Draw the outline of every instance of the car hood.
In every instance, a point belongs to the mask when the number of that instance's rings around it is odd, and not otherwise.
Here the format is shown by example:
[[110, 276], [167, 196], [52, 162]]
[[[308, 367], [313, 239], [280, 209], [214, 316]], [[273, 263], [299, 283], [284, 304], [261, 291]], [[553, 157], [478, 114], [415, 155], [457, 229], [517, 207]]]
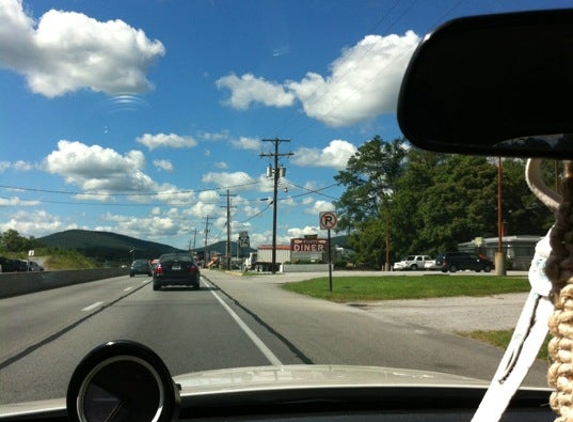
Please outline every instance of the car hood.
[[399, 387], [413, 386], [426, 387], [487, 387], [488, 382], [472, 378], [426, 371], [369, 366], [335, 365], [280, 365], [278, 366], [263, 366], [213, 370], [187, 374], [174, 377], [175, 382], [181, 386], [181, 396], [188, 395], [240, 391], [292, 389], [297, 388], [358, 387], [388, 386]]
[[[329, 365], [282, 365], [280, 366], [264, 366], [235, 368], [204, 371], [175, 376], [174, 380], [180, 387], [180, 397], [189, 397], [241, 392], [274, 391], [297, 389], [367, 387], [416, 387], [483, 388], [487, 388], [488, 381], [448, 374], [417, 370], [367, 366]], [[0, 418], [19, 415], [21, 416], [38, 412], [59, 412], [65, 410], [65, 398], [13, 404], [0, 405]]]

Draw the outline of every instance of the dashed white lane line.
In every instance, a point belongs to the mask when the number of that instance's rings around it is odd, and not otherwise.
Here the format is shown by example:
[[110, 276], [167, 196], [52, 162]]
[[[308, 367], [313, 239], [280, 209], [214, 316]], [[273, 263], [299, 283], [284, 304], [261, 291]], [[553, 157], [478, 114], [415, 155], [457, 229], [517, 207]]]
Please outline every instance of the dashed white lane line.
[[124, 292], [127, 292], [133, 289], [133, 287], [128, 287], [122, 290], [126, 291]]
[[[262, 352], [272, 365], [283, 365], [282, 363], [263, 342], [241, 319], [221, 298], [213, 289], [211, 292], [223, 307], [230, 315], [236, 322], [239, 326], [245, 333], [253, 342], [260, 351]], [[203, 283], [210, 287], [212, 285], [203, 278], [202, 279]]]
[[87, 312], [92, 310], [102, 305], [105, 302], [97, 302], [82, 309], [82, 311]]

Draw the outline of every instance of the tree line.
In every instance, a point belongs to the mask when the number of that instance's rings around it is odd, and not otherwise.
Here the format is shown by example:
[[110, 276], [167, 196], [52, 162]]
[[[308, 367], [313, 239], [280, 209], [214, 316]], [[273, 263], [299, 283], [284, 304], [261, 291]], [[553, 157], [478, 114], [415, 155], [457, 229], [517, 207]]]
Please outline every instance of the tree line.
[[12, 253], [25, 252], [42, 247], [45, 247], [45, 245], [33, 236], [27, 237], [20, 235], [18, 231], [13, 229], [9, 229], [4, 232], [0, 234], [0, 253]]
[[[354, 250], [356, 261], [369, 266], [383, 267], [387, 254], [386, 241], [389, 240], [388, 254], [392, 262], [407, 254], [428, 254], [433, 256], [445, 251], [456, 250], [459, 243], [470, 241], [477, 237], [498, 237], [498, 158], [436, 153], [415, 148], [402, 137], [388, 142], [377, 136], [360, 147], [349, 160], [346, 169], [339, 171], [334, 179], [346, 189], [335, 203], [339, 219], [337, 231], [348, 234], [349, 247]], [[554, 217], [530, 191], [525, 181], [525, 159], [502, 159], [501, 198], [504, 235], [544, 235], [554, 221]], [[553, 161], [545, 161], [541, 167], [547, 186], [555, 186], [560, 176]]]

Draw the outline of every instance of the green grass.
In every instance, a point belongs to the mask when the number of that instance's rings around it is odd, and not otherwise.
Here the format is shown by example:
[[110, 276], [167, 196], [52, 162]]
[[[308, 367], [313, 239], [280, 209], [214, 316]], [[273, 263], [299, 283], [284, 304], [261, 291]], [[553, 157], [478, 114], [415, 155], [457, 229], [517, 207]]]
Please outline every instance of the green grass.
[[[477, 331], [465, 332], [457, 332], [456, 334], [483, 342], [505, 349], [510, 342], [513, 330], [491, 330], [493, 331], [475, 330]], [[540, 349], [540, 351], [537, 357], [539, 359], [549, 360], [548, 351], [548, 343], [551, 337], [548, 335]]]
[[71, 253], [65, 253], [50, 255], [45, 261], [43, 265], [52, 270], [73, 269], [87, 269], [96, 268], [92, 261], [78, 253], [69, 252]]
[[283, 288], [290, 291], [309, 296], [337, 302], [344, 302], [360, 300], [365, 301], [430, 298], [462, 296], [487, 296], [495, 294], [527, 292], [531, 289], [527, 277], [475, 276], [464, 276], [433, 275], [427, 276], [333, 277], [333, 292], [329, 291], [329, 277], [318, 278], [294, 283], [283, 284]]

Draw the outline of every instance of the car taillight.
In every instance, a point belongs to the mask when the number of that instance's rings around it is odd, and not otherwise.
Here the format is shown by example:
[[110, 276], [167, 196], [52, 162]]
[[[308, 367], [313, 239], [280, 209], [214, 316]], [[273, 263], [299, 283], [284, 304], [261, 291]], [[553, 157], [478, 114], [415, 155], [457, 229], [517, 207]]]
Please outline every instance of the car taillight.
[[159, 265], [161, 264], [157, 265], [155, 270], [156, 274], [163, 274], [163, 269], [161, 265]]
[[190, 272], [192, 273], [196, 273], [198, 269], [197, 268], [195, 265], [191, 265], [190, 268]]

